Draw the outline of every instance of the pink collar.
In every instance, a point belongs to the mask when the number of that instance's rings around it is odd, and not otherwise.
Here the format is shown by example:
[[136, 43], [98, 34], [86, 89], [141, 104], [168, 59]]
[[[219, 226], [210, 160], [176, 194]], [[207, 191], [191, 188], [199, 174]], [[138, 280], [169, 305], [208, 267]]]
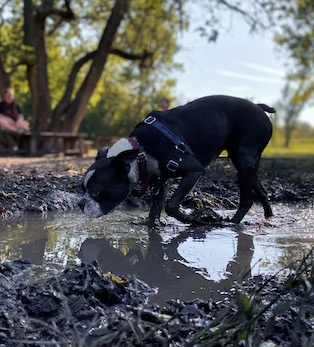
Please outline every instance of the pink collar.
[[127, 139], [133, 148], [134, 149], [139, 149], [140, 147], [139, 143], [132, 137], [128, 137]]

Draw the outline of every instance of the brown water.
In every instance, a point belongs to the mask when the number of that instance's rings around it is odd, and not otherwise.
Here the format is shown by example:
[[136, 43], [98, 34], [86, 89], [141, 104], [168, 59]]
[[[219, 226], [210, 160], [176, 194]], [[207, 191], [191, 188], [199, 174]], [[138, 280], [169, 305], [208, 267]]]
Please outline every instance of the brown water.
[[[143, 223], [148, 212], [143, 210], [119, 210], [97, 219], [91, 219], [78, 212], [49, 214], [47, 218], [37, 215], [31, 215], [12, 221], [0, 221], [0, 261], [11, 261], [15, 259], [27, 259], [37, 266], [36, 271], [30, 272], [29, 276], [44, 277], [57, 273], [67, 265], [82, 262], [88, 263], [97, 260], [103, 272], [111, 272], [117, 275], [134, 274], [156, 289], [157, 295], [151, 296], [151, 302], [163, 303], [172, 298], [179, 298], [183, 300], [192, 300], [198, 297], [206, 299], [212, 298], [217, 299], [226, 291], [230, 289], [232, 282], [244, 274], [251, 275], [275, 273], [292, 262], [299, 259], [313, 247], [314, 235], [314, 207], [306, 208], [277, 205], [274, 209], [275, 216], [268, 221], [263, 220], [261, 208], [255, 206], [239, 226], [227, 225], [218, 228], [209, 226], [193, 227], [179, 223], [173, 218], [165, 217], [166, 226], [152, 233]], [[220, 211], [223, 216], [232, 215], [234, 211]]]

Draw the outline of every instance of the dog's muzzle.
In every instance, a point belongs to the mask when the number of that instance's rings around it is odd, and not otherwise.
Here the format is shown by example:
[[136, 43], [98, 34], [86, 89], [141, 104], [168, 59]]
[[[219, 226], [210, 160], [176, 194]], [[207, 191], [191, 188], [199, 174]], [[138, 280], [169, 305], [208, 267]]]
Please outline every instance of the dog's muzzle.
[[104, 214], [100, 207], [99, 203], [98, 203], [94, 200], [88, 197], [84, 197], [79, 201], [78, 206], [80, 207], [84, 214], [90, 217], [95, 218], [102, 216]]

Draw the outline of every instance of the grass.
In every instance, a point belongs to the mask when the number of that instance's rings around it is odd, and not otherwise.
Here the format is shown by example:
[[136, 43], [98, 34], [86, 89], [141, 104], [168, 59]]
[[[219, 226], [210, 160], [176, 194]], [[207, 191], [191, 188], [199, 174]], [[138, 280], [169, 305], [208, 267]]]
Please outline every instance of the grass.
[[284, 138], [276, 136], [278, 137], [272, 139], [264, 151], [262, 156], [271, 157], [309, 157], [314, 156], [314, 137], [300, 138], [292, 138], [291, 142], [289, 147], [284, 147]]
[[[266, 148], [263, 152], [262, 157], [276, 157], [297, 158], [310, 157], [314, 157], [314, 137], [300, 138], [292, 138], [291, 142], [289, 147], [284, 147], [284, 141], [283, 137], [272, 138]], [[222, 151], [221, 155], [226, 156], [228, 155], [226, 151]]]

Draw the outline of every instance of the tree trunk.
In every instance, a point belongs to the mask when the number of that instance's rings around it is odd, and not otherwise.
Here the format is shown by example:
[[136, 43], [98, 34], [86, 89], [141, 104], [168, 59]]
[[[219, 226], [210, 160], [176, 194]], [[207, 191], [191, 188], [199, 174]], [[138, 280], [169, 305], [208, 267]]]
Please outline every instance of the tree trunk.
[[1, 55], [1, 51], [0, 53], [0, 97], [1, 97], [6, 89], [10, 87], [10, 76], [5, 70], [4, 62]]
[[77, 93], [75, 98], [67, 110], [63, 126], [60, 130], [64, 131], [77, 132], [84, 117], [89, 100], [102, 74], [109, 52], [114, 40], [114, 37], [125, 14], [128, 8], [129, 0], [116, 0], [115, 4], [99, 44], [89, 71], [85, 79]]
[[286, 122], [285, 127], [285, 140], [284, 147], [287, 148], [290, 146], [291, 134], [293, 129], [292, 125], [288, 122]]
[[62, 118], [65, 114], [68, 107], [71, 101], [71, 96], [73, 92], [74, 87], [77, 74], [82, 66], [94, 57], [95, 52], [90, 52], [80, 59], [73, 65], [72, 70], [69, 76], [65, 92], [62, 98], [58, 104], [53, 111], [51, 119], [48, 130], [51, 131], [59, 131], [63, 128], [62, 123]]
[[45, 45], [45, 28], [46, 14], [42, 13], [39, 10], [35, 16], [34, 25], [35, 38], [34, 45], [35, 43], [36, 61], [36, 84], [37, 96], [34, 96], [38, 99], [36, 101], [37, 103], [35, 113], [35, 131], [43, 131], [47, 130], [48, 125], [48, 121], [50, 117], [50, 100], [48, 84], [47, 61], [47, 57]]
[[34, 47], [34, 8], [32, 0], [24, 0], [24, 44], [30, 48], [32, 48], [29, 53], [25, 53], [29, 56], [26, 57], [27, 64], [26, 62], [27, 70], [27, 78], [31, 94], [32, 103], [32, 113], [33, 117], [35, 117], [38, 106], [37, 80], [35, 64]]

